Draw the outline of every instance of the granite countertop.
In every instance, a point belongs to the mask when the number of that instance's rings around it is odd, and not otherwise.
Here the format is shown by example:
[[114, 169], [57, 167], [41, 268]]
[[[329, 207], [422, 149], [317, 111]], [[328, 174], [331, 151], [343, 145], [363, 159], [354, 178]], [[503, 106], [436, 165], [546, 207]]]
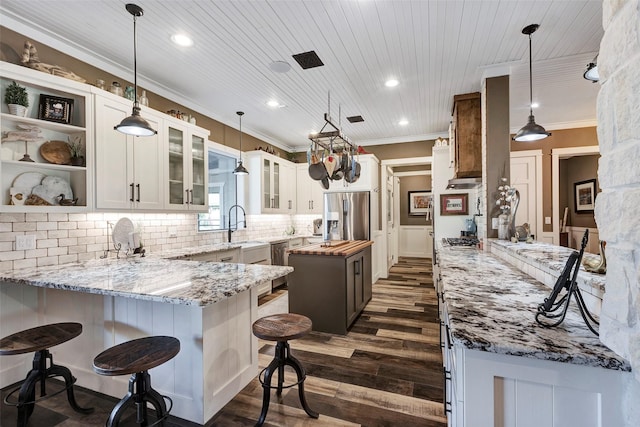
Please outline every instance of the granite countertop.
[[206, 306], [230, 297], [260, 284], [283, 276], [292, 272], [294, 268], [285, 266], [251, 265], [227, 263], [174, 260], [165, 259], [159, 256], [137, 257], [99, 259], [60, 265], [0, 272], [0, 281], [41, 287], [139, 299], [176, 304]]
[[[541, 242], [526, 243], [522, 242], [515, 243], [504, 240], [491, 239], [491, 245], [499, 246], [505, 250], [511, 252], [525, 260], [534, 262], [543, 269], [556, 277], [560, 275], [565, 265], [567, 260], [574, 249]], [[601, 274], [592, 273], [585, 270], [581, 264], [578, 278], [579, 284], [589, 286], [603, 293], [605, 289], [606, 276]], [[584, 252], [583, 259], [598, 257], [600, 256]]]
[[453, 343], [469, 349], [619, 370], [630, 371], [629, 363], [602, 344], [599, 340], [586, 326], [573, 299], [564, 322], [556, 327], [547, 329], [535, 321], [536, 307], [552, 292], [548, 287], [487, 252], [483, 252], [473, 248], [448, 247], [438, 244], [438, 259], [444, 299], [447, 309]]

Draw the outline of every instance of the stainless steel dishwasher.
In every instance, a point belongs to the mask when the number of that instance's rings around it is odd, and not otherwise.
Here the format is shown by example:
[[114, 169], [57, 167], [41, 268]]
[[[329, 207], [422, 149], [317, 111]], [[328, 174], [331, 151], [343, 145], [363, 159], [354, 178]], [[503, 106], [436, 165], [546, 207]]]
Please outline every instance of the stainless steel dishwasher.
[[[271, 242], [271, 264], [274, 265], [285, 266], [285, 253], [288, 248], [288, 241], [283, 241]], [[272, 281], [272, 290], [280, 286], [284, 285], [287, 281], [287, 277], [285, 276], [279, 278]]]

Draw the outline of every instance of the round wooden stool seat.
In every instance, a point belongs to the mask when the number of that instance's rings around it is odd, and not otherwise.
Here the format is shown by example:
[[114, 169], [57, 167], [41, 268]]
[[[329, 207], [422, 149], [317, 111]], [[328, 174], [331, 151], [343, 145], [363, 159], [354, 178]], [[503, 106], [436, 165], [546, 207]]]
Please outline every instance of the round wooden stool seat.
[[[105, 350], [94, 358], [93, 367], [95, 372], [101, 375], [114, 376], [130, 374], [128, 392], [112, 410], [106, 424], [107, 427], [117, 427], [122, 416], [128, 407], [135, 406], [136, 414], [136, 423], [142, 426], [148, 426], [147, 411], [147, 403], [155, 408], [157, 419], [152, 425], [165, 425], [165, 421], [171, 411], [173, 404], [172, 400], [167, 396], [163, 396], [151, 387], [151, 378], [148, 370], [158, 366], [170, 360], [180, 352], [180, 341], [174, 337], [164, 336], [151, 336], [125, 342]], [[164, 399], [171, 403], [168, 409]]]
[[80, 323], [68, 322], [44, 325], [18, 332], [3, 338], [0, 341], [0, 355], [14, 355], [34, 352], [44, 350], [63, 343], [76, 337], [82, 333], [82, 326]]
[[[288, 341], [306, 336], [312, 329], [312, 322], [308, 317], [293, 313], [284, 313], [267, 316], [256, 320], [252, 326], [253, 334], [260, 339], [277, 342], [274, 352], [274, 358], [267, 367], [259, 373], [258, 378], [263, 388], [263, 403], [260, 416], [255, 426], [259, 427], [264, 424], [269, 406], [271, 389], [276, 389], [277, 395], [281, 395], [283, 389], [297, 386], [300, 401], [303, 408], [308, 415], [313, 418], [318, 418], [319, 414], [311, 409], [308, 404], [304, 392], [304, 384], [306, 377], [306, 373], [302, 365], [291, 353]], [[284, 366], [290, 366], [296, 373], [297, 380], [294, 384], [284, 385]], [[277, 372], [277, 386], [271, 386], [272, 376]]]
[[180, 350], [180, 344], [179, 340], [173, 337], [165, 336], [151, 336], [130, 341], [119, 344], [104, 351], [95, 357], [93, 364], [94, 371], [100, 375], [111, 376], [115, 376], [129, 374], [146, 371], [162, 364], [170, 360], [178, 354]]
[[299, 314], [291, 313], [283, 313], [264, 317], [255, 321], [252, 326], [253, 334], [260, 339], [271, 341], [286, 341], [303, 337], [312, 330], [312, 321], [307, 317]]

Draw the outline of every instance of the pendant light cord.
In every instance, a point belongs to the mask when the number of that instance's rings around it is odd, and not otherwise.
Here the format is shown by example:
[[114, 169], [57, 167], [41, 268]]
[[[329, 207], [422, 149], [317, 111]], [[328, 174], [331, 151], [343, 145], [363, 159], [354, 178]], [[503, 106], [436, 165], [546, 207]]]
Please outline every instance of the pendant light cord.
[[135, 107], [139, 107], [137, 95], [137, 42], [136, 23], [137, 17], [134, 13], [133, 15], [134, 33], [134, 101], [133, 99]]
[[530, 79], [530, 114], [532, 117], [533, 113], [533, 109], [532, 104], [533, 104], [532, 99], [532, 47], [531, 34], [529, 34], [529, 72], [530, 76], [529, 81]]

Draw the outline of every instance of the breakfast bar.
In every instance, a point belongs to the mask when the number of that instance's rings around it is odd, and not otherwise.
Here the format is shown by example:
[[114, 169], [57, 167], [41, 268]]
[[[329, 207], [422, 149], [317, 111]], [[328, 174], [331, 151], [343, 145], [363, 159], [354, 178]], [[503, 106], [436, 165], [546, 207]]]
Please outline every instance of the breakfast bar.
[[[102, 259], [60, 265], [0, 272], [0, 335], [5, 336], [17, 331], [47, 323], [62, 322], [80, 322], [85, 331], [74, 340], [57, 347], [52, 351], [57, 362], [70, 368], [81, 386], [119, 398], [126, 389], [127, 377], [104, 377], [94, 374], [92, 367], [93, 358], [104, 349], [129, 340], [152, 335], [166, 335], [180, 339], [180, 353], [171, 361], [150, 371], [155, 389], [174, 400], [172, 415], [203, 425], [258, 374], [257, 339], [251, 334], [251, 326], [257, 317], [257, 287], [262, 283], [286, 275], [294, 270], [290, 267], [173, 260], [153, 256], [144, 258]], [[0, 361], [1, 387], [20, 381], [29, 369], [30, 355], [3, 357]]]

